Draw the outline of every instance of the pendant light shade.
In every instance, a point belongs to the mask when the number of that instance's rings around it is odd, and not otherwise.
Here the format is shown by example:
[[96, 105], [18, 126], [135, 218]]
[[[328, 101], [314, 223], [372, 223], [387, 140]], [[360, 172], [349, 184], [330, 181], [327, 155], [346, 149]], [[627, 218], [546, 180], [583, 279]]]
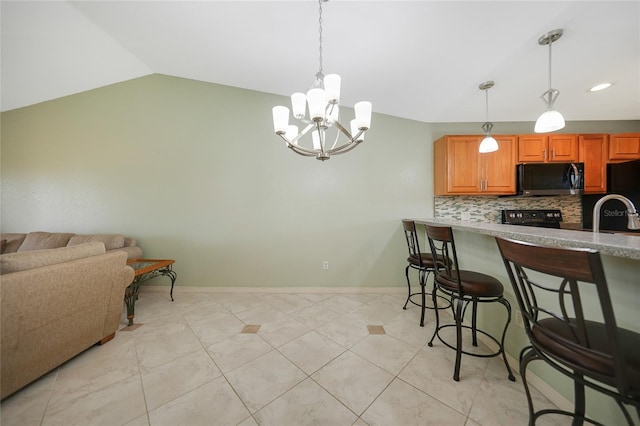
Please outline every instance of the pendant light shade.
[[551, 49], [552, 43], [559, 39], [563, 34], [563, 29], [556, 29], [543, 35], [537, 40], [540, 45], [549, 45], [549, 88], [541, 97], [547, 108], [540, 116], [536, 122], [534, 129], [535, 133], [546, 133], [555, 131], [564, 128], [565, 122], [561, 113], [554, 109], [555, 102], [559, 94], [558, 90], [552, 88], [551, 79], [551, 72], [552, 56]]
[[565, 127], [565, 121], [561, 113], [556, 110], [548, 109], [544, 112], [543, 112], [536, 122], [534, 129], [535, 133], [546, 133], [555, 131], [561, 129]]
[[488, 95], [488, 90], [494, 86], [494, 81], [487, 81], [480, 84], [479, 87], [481, 90], [485, 91], [486, 111], [486, 121], [481, 128], [484, 130], [486, 136], [480, 143], [478, 151], [481, 153], [488, 153], [497, 151], [499, 148], [498, 144], [495, 138], [492, 137], [490, 133], [494, 123], [489, 122], [489, 118]]
[[497, 141], [492, 137], [493, 136], [487, 135], [482, 141], [479, 147], [479, 152], [482, 153], [488, 153], [497, 151], [499, 149]]

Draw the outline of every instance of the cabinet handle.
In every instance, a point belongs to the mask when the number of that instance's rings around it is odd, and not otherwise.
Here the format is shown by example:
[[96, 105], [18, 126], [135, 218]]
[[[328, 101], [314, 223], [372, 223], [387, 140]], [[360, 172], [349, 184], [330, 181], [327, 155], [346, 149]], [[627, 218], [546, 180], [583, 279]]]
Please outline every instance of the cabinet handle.
[[545, 149], [543, 149], [543, 160], [546, 160], [547, 158], [547, 154], [546, 156], [547, 150]]

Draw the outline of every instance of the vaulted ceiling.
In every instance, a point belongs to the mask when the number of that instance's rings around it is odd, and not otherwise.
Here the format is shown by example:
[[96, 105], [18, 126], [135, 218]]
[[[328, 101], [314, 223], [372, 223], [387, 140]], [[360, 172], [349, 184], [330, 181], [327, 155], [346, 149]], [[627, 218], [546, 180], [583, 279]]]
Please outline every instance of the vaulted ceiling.
[[[548, 89], [549, 48], [538, 44], [538, 37], [551, 30], [562, 28], [565, 35], [552, 45], [552, 85], [561, 92], [555, 107], [569, 120], [640, 120], [640, 1], [360, 1], [332, 0], [322, 4], [323, 71], [342, 75], [342, 104], [349, 106], [360, 100], [371, 100], [375, 112], [427, 122], [485, 121], [485, 95], [477, 86], [486, 79], [496, 81], [489, 93], [489, 118], [493, 121], [534, 121], [545, 108], [539, 96]], [[287, 96], [309, 88], [319, 67], [318, 30], [319, 8], [317, 1], [9, 1], [1, 0], [1, 109], [6, 111], [154, 73], [159, 73]], [[590, 93], [587, 89], [605, 80], [615, 84], [605, 91]]]

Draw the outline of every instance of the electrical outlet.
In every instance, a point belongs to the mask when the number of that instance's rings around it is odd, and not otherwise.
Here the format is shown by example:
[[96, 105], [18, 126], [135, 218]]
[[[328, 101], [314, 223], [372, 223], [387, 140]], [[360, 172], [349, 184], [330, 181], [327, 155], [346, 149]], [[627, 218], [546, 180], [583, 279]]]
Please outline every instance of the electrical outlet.
[[523, 319], [522, 314], [520, 310], [516, 310], [516, 323], [519, 327], [524, 328]]
[[471, 215], [470, 212], [461, 212], [461, 220], [465, 221], [469, 221], [471, 219]]
[[324, 262], [323, 260], [322, 266], [323, 270], [328, 270], [329, 268], [329, 262], [325, 260]]

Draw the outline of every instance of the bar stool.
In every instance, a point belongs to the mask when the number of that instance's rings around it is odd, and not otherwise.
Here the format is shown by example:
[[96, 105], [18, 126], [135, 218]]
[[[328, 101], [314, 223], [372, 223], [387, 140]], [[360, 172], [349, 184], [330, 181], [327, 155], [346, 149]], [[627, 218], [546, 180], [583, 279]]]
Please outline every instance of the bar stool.
[[[408, 287], [408, 295], [403, 308], [405, 310], [409, 302], [421, 307], [421, 315], [420, 326], [424, 327], [425, 309], [446, 309], [451, 306], [448, 300], [446, 304], [437, 305], [435, 302], [433, 306], [427, 306], [425, 289], [429, 275], [435, 271], [434, 261], [431, 253], [422, 253], [420, 249], [419, 240], [414, 220], [404, 219], [402, 222], [409, 253], [407, 260], [408, 264], [405, 270], [405, 274]], [[409, 269], [414, 269], [418, 271], [419, 281], [421, 288], [421, 293], [411, 293], [411, 285], [409, 277]], [[411, 298], [416, 295], [421, 295], [421, 304], [416, 303]], [[435, 292], [435, 285], [433, 290]]]
[[[599, 252], [589, 249], [573, 249], [541, 246], [512, 240], [496, 238], [501, 254], [522, 313], [525, 329], [531, 345], [523, 348], [520, 354], [520, 371], [527, 398], [531, 425], [542, 415], [549, 413], [573, 416], [573, 424], [581, 424], [585, 421], [596, 424], [600, 424], [585, 416], [585, 386], [614, 398], [630, 426], [634, 423], [624, 403], [634, 406], [640, 418], [640, 334], [617, 327], [616, 321]], [[542, 360], [558, 371], [572, 379], [574, 383], [574, 412], [552, 409], [534, 410], [526, 378], [527, 365], [534, 360]], [[596, 299], [596, 303], [583, 304], [583, 294]]]
[[[507, 299], [503, 297], [504, 288], [500, 282], [494, 277], [474, 271], [460, 270], [453, 235], [452, 227], [439, 227], [426, 225], [427, 236], [433, 257], [443, 259], [443, 263], [437, 262], [435, 269], [435, 288], [449, 296], [452, 302], [452, 308], [455, 324], [448, 324], [440, 325], [438, 312], [436, 309], [436, 327], [428, 345], [432, 346], [436, 335], [443, 344], [456, 351], [456, 358], [453, 379], [459, 381], [460, 369], [462, 354], [479, 357], [493, 357], [502, 355], [508, 374], [509, 380], [516, 381], [514, 376], [507, 360], [504, 348], [504, 342], [508, 326], [511, 320], [511, 307]], [[479, 303], [493, 303], [498, 302], [506, 308], [507, 316], [500, 340], [484, 331], [477, 328], [477, 309]], [[488, 354], [464, 351], [462, 341], [462, 329], [471, 329], [472, 345], [477, 346], [477, 333], [481, 333], [495, 342], [498, 346], [498, 351]], [[456, 327], [456, 342], [455, 346], [445, 341], [440, 335], [441, 330], [450, 327]], [[471, 319], [471, 325], [464, 325], [464, 315], [470, 303], [472, 308]]]

